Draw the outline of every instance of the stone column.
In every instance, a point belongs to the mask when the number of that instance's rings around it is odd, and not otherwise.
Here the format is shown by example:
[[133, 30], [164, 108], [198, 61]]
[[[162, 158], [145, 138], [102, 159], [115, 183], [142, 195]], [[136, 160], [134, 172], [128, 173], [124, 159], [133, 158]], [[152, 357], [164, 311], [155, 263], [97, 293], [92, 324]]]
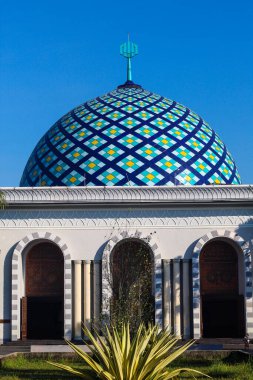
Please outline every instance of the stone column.
[[189, 277], [189, 269], [190, 261], [188, 260], [183, 260], [183, 338], [186, 339], [190, 338], [191, 331], [190, 322], [190, 298]]
[[94, 260], [93, 265], [93, 314], [94, 326], [99, 325], [100, 321], [101, 313], [101, 275], [100, 276], [101, 270], [101, 261]]
[[163, 301], [164, 313], [163, 324], [164, 328], [168, 327], [171, 328], [171, 293], [170, 264], [170, 260], [165, 260], [164, 258], [163, 263]]
[[84, 314], [83, 321], [86, 327], [90, 328], [91, 314], [91, 262], [90, 260], [86, 260], [82, 263], [84, 263], [83, 272], [84, 278], [83, 285], [84, 283], [83, 296]]
[[173, 285], [174, 285], [173, 289], [174, 309], [173, 307], [174, 317], [174, 332], [176, 336], [181, 337], [181, 324], [180, 307], [181, 309], [180, 300], [180, 260], [174, 258], [173, 263]]
[[73, 322], [74, 338], [78, 340], [81, 339], [81, 329], [82, 309], [81, 288], [82, 266], [82, 262], [79, 260], [75, 260], [74, 263], [74, 292], [73, 296], [74, 316]]

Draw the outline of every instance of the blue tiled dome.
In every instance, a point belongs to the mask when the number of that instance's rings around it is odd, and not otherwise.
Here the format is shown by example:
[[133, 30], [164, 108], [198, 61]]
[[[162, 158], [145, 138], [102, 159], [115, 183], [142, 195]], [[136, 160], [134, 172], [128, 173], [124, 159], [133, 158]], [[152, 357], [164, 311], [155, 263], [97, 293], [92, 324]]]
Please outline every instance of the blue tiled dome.
[[240, 184], [240, 178], [233, 159], [223, 143], [209, 125], [200, 117], [185, 107], [171, 100], [143, 89], [139, 86], [124, 85], [105, 95], [85, 103], [74, 109], [53, 125], [37, 144], [28, 161], [19, 186], [109, 186], [113, 185], [120, 186], [186, 185], [219, 184]]

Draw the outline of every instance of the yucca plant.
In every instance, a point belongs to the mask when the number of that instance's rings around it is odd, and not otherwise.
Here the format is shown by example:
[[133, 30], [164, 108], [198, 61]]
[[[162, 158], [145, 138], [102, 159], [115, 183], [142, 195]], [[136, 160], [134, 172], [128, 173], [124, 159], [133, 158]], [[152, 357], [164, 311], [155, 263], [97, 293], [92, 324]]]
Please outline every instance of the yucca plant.
[[160, 331], [158, 326], [151, 326], [147, 327], [140, 325], [135, 335], [131, 338], [129, 324], [123, 324], [121, 328], [106, 328], [105, 336], [101, 337], [96, 331], [93, 335], [86, 327], [82, 327], [85, 334], [91, 342], [89, 346], [92, 355], [85, 352], [69, 341], [66, 341], [69, 345], [80, 358], [83, 359], [87, 367], [80, 371], [69, 366], [50, 362], [50, 364], [83, 378], [88, 379], [96, 378], [106, 380], [164, 380], [176, 378], [183, 372], [189, 372], [194, 379], [194, 374], [203, 374], [199, 371], [187, 368], [174, 369], [170, 367], [171, 363], [191, 346], [193, 342], [192, 340], [181, 346], [178, 345], [178, 339], [167, 330]]

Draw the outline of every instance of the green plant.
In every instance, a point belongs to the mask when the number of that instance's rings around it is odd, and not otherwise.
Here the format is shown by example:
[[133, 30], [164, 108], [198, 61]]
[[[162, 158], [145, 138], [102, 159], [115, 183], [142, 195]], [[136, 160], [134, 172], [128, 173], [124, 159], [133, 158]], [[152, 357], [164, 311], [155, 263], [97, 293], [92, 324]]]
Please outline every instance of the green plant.
[[146, 325], [154, 322], [154, 298], [152, 290], [152, 275], [154, 271], [154, 264], [152, 258], [152, 254], [147, 246], [143, 243], [133, 239], [126, 239], [125, 241], [118, 243], [112, 253], [110, 261], [110, 273], [108, 277], [112, 293], [110, 308], [110, 324], [120, 328], [122, 324], [131, 321], [130, 328], [131, 333], [135, 333], [142, 322]]
[[113, 327], [110, 329], [106, 326], [106, 333], [104, 337], [100, 337], [98, 333], [92, 334], [85, 326], [83, 329], [84, 333], [91, 342], [90, 348], [92, 356], [84, 352], [78, 347], [69, 341], [66, 341], [79, 357], [83, 359], [85, 363], [89, 368], [81, 371], [65, 365], [56, 363], [51, 364], [66, 371], [86, 379], [91, 379], [94, 377], [105, 380], [164, 380], [176, 378], [183, 372], [189, 372], [194, 379], [194, 374], [199, 374], [209, 377], [203, 374], [199, 371], [188, 368], [172, 369], [169, 365], [193, 344], [192, 340], [181, 346], [178, 345], [178, 339], [167, 330], [160, 331], [158, 325], [145, 327], [142, 323], [135, 334], [131, 339], [129, 324], [124, 324], [118, 329]]
[[0, 194], [0, 209], [4, 209], [6, 205], [5, 197], [3, 193], [1, 191]]

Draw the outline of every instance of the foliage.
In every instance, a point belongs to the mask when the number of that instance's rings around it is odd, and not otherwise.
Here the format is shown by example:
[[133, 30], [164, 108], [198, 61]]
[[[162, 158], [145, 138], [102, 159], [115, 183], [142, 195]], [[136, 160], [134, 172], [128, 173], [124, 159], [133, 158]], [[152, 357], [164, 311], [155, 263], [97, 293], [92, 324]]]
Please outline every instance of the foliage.
[[135, 240], [130, 239], [119, 244], [113, 252], [110, 265], [112, 296], [111, 301], [110, 320], [111, 324], [120, 328], [122, 324], [131, 321], [130, 328], [132, 333], [136, 332], [139, 325], [143, 322], [146, 326], [154, 321], [154, 298], [152, 294], [152, 285], [153, 263], [148, 247]]
[[4, 195], [1, 191], [0, 194], [0, 209], [4, 209], [6, 205], [6, 203]]
[[81, 371], [66, 365], [54, 363], [51, 364], [75, 375], [86, 379], [90, 379], [94, 377], [105, 380], [164, 380], [177, 378], [179, 374], [186, 372], [193, 374], [203, 374], [196, 370], [187, 368], [171, 369], [171, 363], [191, 346], [194, 341], [190, 341], [182, 346], [177, 345], [178, 339], [174, 336], [170, 334], [168, 330], [164, 330], [160, 331], [158, 326], [149, 326], [147, 327], [143, 324], [140, 325], [135, 335], [131, 337], [129, 324], [123, 324], [120, 329], [114, 328], [110, 329], [106, 327], [106, 333], [104, 337], [100, 337], [98, 333], [92, 334], [85, 326], [83, 329], [84, 333], [91, 342], [90, 348], [92, 356], [82, 350], [72, 342], [68, 341], [70, 346], [79, 357], [83, 359], [85, 363], [90, 368]]

